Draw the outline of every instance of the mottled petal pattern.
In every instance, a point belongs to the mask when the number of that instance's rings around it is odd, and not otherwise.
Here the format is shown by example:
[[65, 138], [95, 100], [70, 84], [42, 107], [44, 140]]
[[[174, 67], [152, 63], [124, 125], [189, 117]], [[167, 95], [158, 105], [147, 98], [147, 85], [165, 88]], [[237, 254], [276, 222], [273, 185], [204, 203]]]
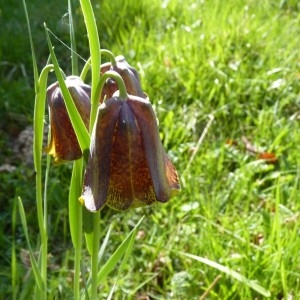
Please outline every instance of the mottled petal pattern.
[[111, 160], [111, 174], [109, 188], [109, 195], [107, 199], [107, 205], [118, 210], [122, 210], [133, 207], [148, 205], [156, 201], [156, 198], [145, 155], [139, 127], [136, 118], [128, 105], [125, 101], [119, 114], [117, 125], [114, 134], [114, 141]]
[[180, 187], [177, 173], [175, 168], [166, 154], [160, 141], [156, 118], [155, 114], [149, 101], [140, 97], [129, 95], [127, 99], [122, 99], [118, 97], [114, 97], [104, 102], [99, 108], [94, 131], [91, 138], [91, 146], [90, 155], [86, 170], [82, 197], [80, 199], [90, 211], [96, 211], [102, 208], [105, 204], [114, 209], [123, 210], [152, 204], [157, 201], [166, 202]]
[[119, 112], [123, 104], [123, 100], [116, 98], [112, 98], [99, 106], [97, 117], [97, 121], [92, 132], [90, 150], [89, 160], [86, 168], [84, 180], [83, 192], [81, 200], [85, 205], [88, 210], [93, 211], [99, 210], [105, 204], [108, 194], [108, 189], [110, 181], [111, 169], [111, 157], [113, 142], [113, 133], [116, 127]]
[[[79, 159], [82, 155], [80, 147], [74, 130], [70, 120], [58, 82], [56, 82], [47, 88], [47, 97], [49, 109], [50, 127], [50, 133], [51, 133], [49, 145], [43, 150], [54, 157], [54, 162], [58, 164], [64, 161], [69, 161]], [[78, 111], [87, 129], [89, 125], [90, 109], [90, 94], [91, 88], [82, 82], [80, 78], [75, 76], [69, 76], [65, 81]]]

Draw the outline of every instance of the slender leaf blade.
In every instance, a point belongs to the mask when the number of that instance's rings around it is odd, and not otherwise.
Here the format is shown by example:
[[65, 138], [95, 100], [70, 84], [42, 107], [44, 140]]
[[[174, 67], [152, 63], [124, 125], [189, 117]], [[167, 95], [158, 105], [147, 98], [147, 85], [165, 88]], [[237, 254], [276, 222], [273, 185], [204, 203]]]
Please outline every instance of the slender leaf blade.
[[126, 253], [127, 249], [131, 247], [132, 239], [136, 234], [139, 227], [144, 217], [142, 217], [136, 225], [128, 235], [117, 249], [111, 256], [109, 259], [101, 269], [98, 273], [97, 278], [98, 276], [98, 285], [103, 282], [109, 273], [113, 270], [116, 265], [120, 260], [125, 253]]
[[29, 252], [31, 264], [35, 277], [37, 283], [40, 291], [44, 290], [45, 285], [42, 278], [40, 271], [32, 250], [28, 234], [28, 230], [26, 218], [24, 209], [22, 201], [20, 197], [18, 197], [19, 212], [22, 226], [27, 245]]
[[241, 274], [229, 268], [218, 263], [202, 257], [195, 255], [187, 253], [182, 252], [178, 252], [182, 255], [198, 261], [218, 270], [223, 273], [245, 284], [257, 292], [266, 297], [270, 297], [271, 296], [270, 292], [252, 280], [250, 280]]

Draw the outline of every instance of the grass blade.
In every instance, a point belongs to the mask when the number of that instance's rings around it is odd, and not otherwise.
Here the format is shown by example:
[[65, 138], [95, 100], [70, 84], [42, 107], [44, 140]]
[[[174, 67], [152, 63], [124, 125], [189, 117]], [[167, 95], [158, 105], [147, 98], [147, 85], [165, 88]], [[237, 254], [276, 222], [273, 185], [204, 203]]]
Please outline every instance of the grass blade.
[[[98, 273], [97, 276], [97, 284], [99, 285], [105, 280], [108, 275], [115, 267], [118, 262], [122, 259], [123, 255], [125, 255], [123, 260], [124, 264], [128, 258], [128, 256], [133, 245], [133, 242], [135, 239], [136, 234], [139, 227], [144, 218], [144, 216], [143, 216], [123, 241], [117, 249], [110, 257]], [[88, 289], [90, 291], [91, 278], [90, 277], [86, 285]], [[123, 261], [122, 263], [121, 267], [123, 265]]]
[[270, 292], [252, 280], [247, 279], [246, 277], [239, 273], [227, 267], [210, 260], [202, 257], [187, 253], [182, 252], [178, 252], [182, 255], [198, 261], [218, 270], [223, 273], [245, 284], [251, 288], [265, 297], [269, 297], [271, 296]]
[[129, 241], [129, 243], [119, 268], [118, 267], [118, 272], [117, 277], [113, 286], [111, 290], [108, 298], [109, 300], [112, 299], [112, 296], [117, 285], [118, 280], [121, 273], [128, 259], [130, 254], [132, 251], [133, 246], [136, 236], [137, 232], [137, 228], [136, 228]]
[[28, 32], [28, 35], [30, 43], [32, 58], [33, 71], [34, 75], [34, 79], [35, 93], [39, 92], [38, 91], [38, 70], [35, 53], [33, 41], [32, 36], [31, 29], [28, 12], [27, 9], [27, 5], [25, 0], [23, 0], [23, 4], [26, 20]]
[[17, 212], [16, 203], [18, 202], [14, 201], [13, 205], [12, 218], [12, 234], [13, 240], [12, 240], [11, 259], [11, 265], [12, 291], [12, 297], [14, 300], [17, 299], [18, 285], [17, 257], [16, 254], [15, 238], [16, 220], [16, 210]]
[[42, 278], [40, 271], [32, 250], [28, 234], [28, 230], [26, 218], [24, 209], [21, 198], [19, 197], [18, 196], [18, 201], [20, 217], [23, 230], [30, 256], [31, 265], [34, 273], [36, 282], [38, 285], [40, 291], [42, 291], [45, 289], [45, 285]]
[[98, 285], [104, 281], [107, 276], [115, 267], [122, 257], [131, 246], [132, 240], [131, 240], [134, 235], [134, 238], [140, 225], [144, 217], [142, 217], [136, 225], [128, 235], [117, 249], [111, 256], [109, 259], [101, 269], [98, 273], [97, 277], [98, 281]]
[[109, 227], [109, 228], [103, 241], [100, 248], [98, 256], [98, 265], [100, 265], [104, 252], [108, 243], [109, 239], [113, 226], [112, 223]]
[[[68, 7], [69, 21], [70, 35], [71, 53], [72, 72], [73, 75], [78, 75], [78, 58], [76, 54], [76, 41], [74, 27], [73, 11], [72, 0], [68, 0]], [[76, 2], [73, 0], [74, 4]]]

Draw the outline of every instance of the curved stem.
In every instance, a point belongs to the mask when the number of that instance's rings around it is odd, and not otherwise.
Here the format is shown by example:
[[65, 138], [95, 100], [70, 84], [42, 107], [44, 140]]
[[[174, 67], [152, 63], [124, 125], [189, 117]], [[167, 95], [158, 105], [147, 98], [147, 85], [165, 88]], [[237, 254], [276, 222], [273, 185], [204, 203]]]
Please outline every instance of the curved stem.
[[[83, 81], [84, 81], [87, 75], [87, 74], [91, 67], [91, 56], [86, 62], [81, 72], [80, 77]], [[117, 61], [113, 53], [110, 51], [106, 49], [101, 49], [100, 51], [101, 55], [105, 55], [109, 57], [110, 59], [111, 64], [116, 67]]]
[[118, 86], [119, 90], [119, 97], [125, 100], [126, 99], [128, 98], [128, 95], [126, 87], [124, 82], [122, 78], [117, 72], [113, 71], [109, 71], [105, 73], [104, 74], [100, 80], [96, 90], [96, 94], [99, 100], [100, 98], [102, 89], [107, 79], [111, 78], [115, 80]]
[[83, 81], [84, 81], [87, 75], [87, 74], [91, 67], [91, 56], [86, 62], [81, 72], [80, 77]]
[[100, 51], [101, 55], [105, 55], [109, 57], [110, 59], [111, 64], [114, 66], [116, 66], [117, 62], [115, 57], [113, 53], [110, 51], [106, 49], [101, 49]]

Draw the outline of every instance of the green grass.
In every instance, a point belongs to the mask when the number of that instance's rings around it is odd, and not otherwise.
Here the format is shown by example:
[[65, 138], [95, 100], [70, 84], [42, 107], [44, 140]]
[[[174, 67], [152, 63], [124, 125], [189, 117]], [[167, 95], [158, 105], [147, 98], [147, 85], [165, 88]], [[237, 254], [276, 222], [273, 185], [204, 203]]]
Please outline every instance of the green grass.
[[[113, 299], [140, 299], [147, 296], [151, 299], [199, 299], [218, 275], [222, 276], [209, 293], [208, 299], [265, 299], [252, 288], [217, 269], [181, 254], [183, 252], [211, 260], [239, 273], [270, 291], [272, 300], [300, 295], [299, 190], [300, 99], [299, 64], [300, 8], [297, 1], [217, 1], [157, 1], [101, 1], [100, 7], [95, 9], [101, 40], [101, 46], [109, 49], [117, 55], [122, 53], [140, 73], [143, 87], [154, 106], [158, 116], [163, 143], [181, 176], [182, 192], [166, 204], [119, 213], [106, 208], [101, 212], [100, 227], [103, 240], [111, 223], [113, 227], [102, 261], [103, 265], [142, 216], [147, 215], [141, 226], [131, 254], [119, 277], [116, 269], [101, 286], [99, 300], [107, 298], [117, 278], [117, 284]], [[49, 220], [49, 278], [48, 291], [49, 299], [72, 299], [73, 253], [67, 220], [67, 201], [70, 166], [52, 168], [50, 173], [48, 202]], [[17, 174], [0, 173], [1, 189], [9, 191], [7, 201], [0, 200], [5, 211], [1, 213], [1, 232], [11, 232], [10, 216], [16, 196], [22, 196], [29, 228], [29, 234], [33, 248], [38, 242], [38, 230], [34, 204], [34, 192], [30, 193], [31, 179], [23, 179], [24, 167], [20, 166]], [[19, 219], [14, 232], [18, 272], [14, 273], [19, 299], [28, 299], [34, 288], [33, 276], [20, 258], [21, 248], [27, 248]], [[5, 248], [1, 273], [0, 298], [11, 297], [10, 258], [13, 237], [12, 233], [1, 239], [1, 250]], [[22, 107], [14, 95], [20, 95], [24, 87], [29, 94], [27, 85], [20, 87], [22, 75], [11, 82], [15, 89], [6, 95], [6, 109], [13, 108], [13, 112], [28, 116], [32, 110]], [[241, 136], [246, 136], [254, 145], [276, 155], [278, 162], [275, 166], [259, 160], [244, 149]], [[79, 55], [87, 58], [87, 42], [80, 13], [77, 9], [77, 33]], [[188, 162], [209, 119], [210, 114], [214, 119], [192, 162]], [[45, 38], [37, 35], [35, 42], [38, 57], [42, 57], [38, 45], [41, 41], [46, 45]], [[53, 25], [50, 29], [64, 41], [66, 34]], [[21, 64], [22, 58], [17, 50], [9, 60]], [[38, 9], [29, 7], [30, 18], [35, 21]], [[55, 46], [57, 53], [66, 53], [65, 47], [57, 42]], [[85, 268], [89, 268], [87, 252], [82, 254]], [[13, 10], [23, 19], [21, 4]], [[37, 19], [49, 23], [51, 18], [43, 14]], [[56, 2], [66, 7], [53, 24], [59, 24], [67, 5]], [[231, 146], [226, 143], [230, 139], [237, 142], [239, 146]], [[6, 52], [1, 43], [2, 61]], [[66, 64], [66, 57], [62, 54], [61, 63]], [[30, 61], [25, 64], [30, 75]]]

